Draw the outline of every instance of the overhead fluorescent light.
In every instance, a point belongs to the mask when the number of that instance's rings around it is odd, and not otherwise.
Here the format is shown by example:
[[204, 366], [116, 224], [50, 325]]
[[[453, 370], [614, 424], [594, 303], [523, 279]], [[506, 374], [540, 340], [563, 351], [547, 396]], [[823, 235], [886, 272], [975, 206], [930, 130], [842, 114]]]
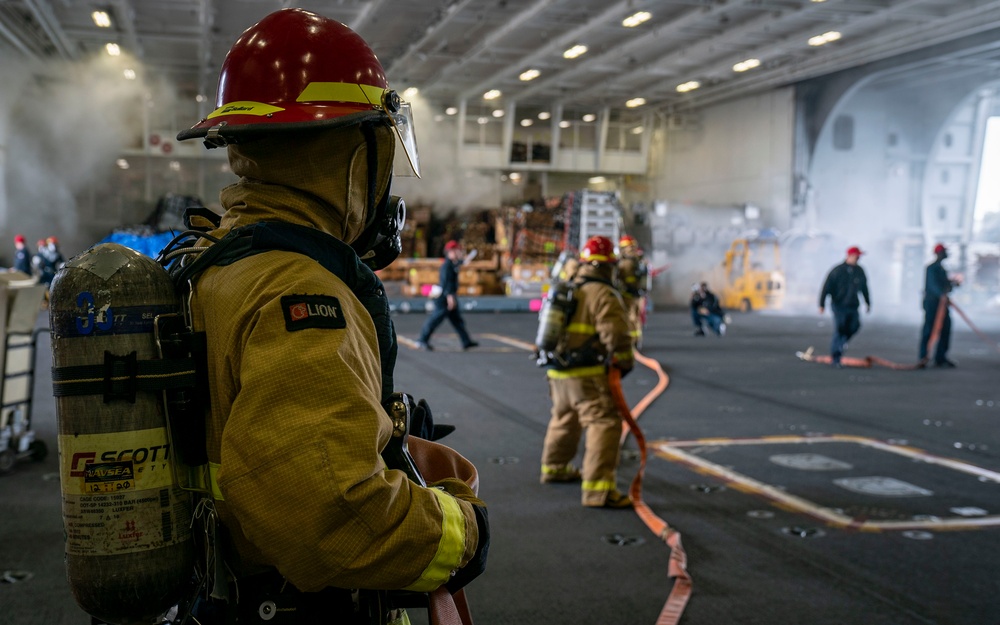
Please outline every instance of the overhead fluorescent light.
[[592, 122], [596, 120], [596, 115], [594, 114], [584, 114], [581, 119], [585, 122], [588, 123]]
[[735, 64], [732, 69], [736, 72], [744, 72], [754, 68], [759, 67], [761, 63], [759, 59], [751, 58]]
[[505, 113], [503, 109], [494, 109], [491, 114], [495, 118], [501, 118], [503, 117]]
[[550, 113], [546, 111], [542, 111], [537, 114], [538, 119], [541, 120], [547, 120], [551, 118], [551, 114]]
[[677, 86], [676, 89], [679, 92], [683, 93], [691, 91], [697, 89], [701, 86], [700, 82], [696, 81], [688, 81]]
[[477, 118], [477, 123], [480, 125], [485, 125], [489, 123], [489, 119], [486, 117], [481, 116]]
[[536, 69], [530, 69], [523, 72], [519, 75], [519, 80], [526, 82], [530, 81], [536, 78], [540, 75], [540, 71]]
[[563, 120], [559, 122], [559, 127], [565, 129], [570, 127], [571, 126], [571, 122], [567, 120]]
[[635, 108], [646, 104], [645, 98], [639, 97], [628, 100], [625, 105], [629, 108]]
[[566, 50], [563, 54], [564, 58], [570, 59], [574, 59], [578, 57], [587, 52], [588, 49], [586, 45], [577, 44]]
[[483, 98], [487, 100], [493, 100], [498, 98], [502, 95], [501, 91], [496, 89], [492, 89], [484, 93]]
[[445, 110], [445, 114], [451, 116], [457, 114], [458, 110], [456, 107], [450, 106], [452, 107], [447, 107]]
[[107, 43], [105, 47], [107, 53], [111, 56], [120, 56], [121, 52], [119, 45], [116, 43]]
[[606, 178], [603, 176], [595, 176], [589, 178], [588, 181], [591, 184], [600, 184], [606, 182]]
[[827, 43], [838, 40], [842, 37], [841, 33], [836, 31], [829, 31], [824, 34], [812, 37], [808, 40], [809, 46], [821, 46]]
[[641, 11], [627, 17], [622, 21], [622, 25], [629, 28], [637, 26], [647, 21], [651, 18], [651, 13], [645, 11]]
[[533, 120], [529, 118], [525, 118], [520, 121], [520, 125], [523, 127], [529, 127], [533, 125]]
[[108, 28], [111, 26], [111, 22], [110, 17], [108, 13], [104, 11], [97, 10], [97, 11], [92, 12], [91, 16], [96, 26], [103, 28]]

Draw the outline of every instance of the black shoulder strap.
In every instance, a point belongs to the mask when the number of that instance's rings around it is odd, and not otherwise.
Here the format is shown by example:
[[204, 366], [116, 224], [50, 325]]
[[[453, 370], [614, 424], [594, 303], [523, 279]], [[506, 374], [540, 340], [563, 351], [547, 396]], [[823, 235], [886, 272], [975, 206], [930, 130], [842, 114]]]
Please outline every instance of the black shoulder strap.
[[288, 251], [308, 256], [342, 280], [352, 291], [369, 313], [375, 325], [380, 352], [382, 383], [382, 399], [386, 400], [393, 391], [393, 373], [398, 347], [393, 325], [389, 313], [389, 306], [382, 282], [368, 266], [364, 265], [350, 246], [332, 236], [313, 228], [283, 222], [260, 222], [234, 229], [202, 253], [190, 264], [171, 268], [171, 276], [179, 287], [194, 279], [207, 268], [214, 265], [229, 265], [250, 256], [269, 251]]

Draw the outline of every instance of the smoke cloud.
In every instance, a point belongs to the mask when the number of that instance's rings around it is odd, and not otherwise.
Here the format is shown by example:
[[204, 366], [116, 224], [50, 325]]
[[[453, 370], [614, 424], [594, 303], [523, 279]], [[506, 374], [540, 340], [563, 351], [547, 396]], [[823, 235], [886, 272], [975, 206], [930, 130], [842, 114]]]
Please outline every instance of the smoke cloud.
[[463, 212], [478, 209], [500, 207], [501, 201], [499, 176], [492, 174], [485, 174], [458, 163], [459, 154], [456, 148], [458, 137], [456, 116], [441, 116], [422, 98], [418, 96], [412, 100], [415, 127], [422, 178], [395, 176], [393, 182], [393, 193], [404, 198], [409, 206], [432, 205], [438, 215], [451, 211]]
[[[148, 90], [141, 80], [127, 80], [123, 73], [125, 67], [139, 68], [128, 58], [96, 57], [78, 62], [51, 62], [0, 66], [4, 97], [0, 97], [0, 143], [6, 144], [6, 192], [0, 199], [3, 222], [1, 230], [11, 237], [16, 232], [23, 233], [31, 241], [51, 235], [58, 236], [67, 257], [89, 246], [94, 239], [87, 226], [106, 217], [82, 213], [75, 198], [86, 189], [98, 189], [113, 170], [116, 160], [124, 148], [141, 146], [143, 117]], [[23, 86], [19, 89], [9, 89], [12, 79]], [[116, 207], [99, 207], [116, 215]]]

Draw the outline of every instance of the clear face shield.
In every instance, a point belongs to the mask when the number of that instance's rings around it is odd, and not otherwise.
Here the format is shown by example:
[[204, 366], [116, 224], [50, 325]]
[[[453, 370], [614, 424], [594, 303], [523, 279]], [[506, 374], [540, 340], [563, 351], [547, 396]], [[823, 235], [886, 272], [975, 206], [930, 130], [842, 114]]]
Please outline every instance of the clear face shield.
[[414, 123], [411, 104], [401, 101], [398, 92], [388, 89], [383, 91], [380, 104], [389, 116], [396, 134], [397, 142], [393, 167], [393, 174], [399, 176], [415, 176], [419, 179], [421, 174], [414, 127]]

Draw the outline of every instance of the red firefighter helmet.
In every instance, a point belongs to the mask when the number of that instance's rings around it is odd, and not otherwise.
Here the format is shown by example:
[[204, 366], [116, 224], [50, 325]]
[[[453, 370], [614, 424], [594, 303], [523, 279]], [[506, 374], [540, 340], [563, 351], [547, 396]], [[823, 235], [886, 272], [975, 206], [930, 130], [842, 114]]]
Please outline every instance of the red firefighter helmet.
[[617, 261], [617, 257], [611, 240], [603, 236], [592, 236], [586, 243], [581, 251], [580, 256], [581, 261], [586, 262], [601, 262], [608, 263]]
[[624, 249], [624, 248], [638, 245], [636, 240], [633, 236], [625, 234], [621, 237], [619, 241], [619, 249]]
[[947, 255], [947, 250], [946, 246], [942, 243], [938, 243], [933, 250], [934, 254], [939, 255], [943, 255], [941, 254]]
[[289, 8], [273, 12], [246, 30], [230, 49], [223, 64], [218, 85], [215, 110], [191, 128], [180, 132], [177, 140], [205, 137], [207, 147], [218, 147], [270, 131], [290, 131], [328, 126], [350, 125], [369, 120], [385, 120], [395, 127], [415, 173], [419, 175], [410, 109], [388, 85], [383, 67], [370, 47], [359, 35], [340, 22], [300, 9]]

